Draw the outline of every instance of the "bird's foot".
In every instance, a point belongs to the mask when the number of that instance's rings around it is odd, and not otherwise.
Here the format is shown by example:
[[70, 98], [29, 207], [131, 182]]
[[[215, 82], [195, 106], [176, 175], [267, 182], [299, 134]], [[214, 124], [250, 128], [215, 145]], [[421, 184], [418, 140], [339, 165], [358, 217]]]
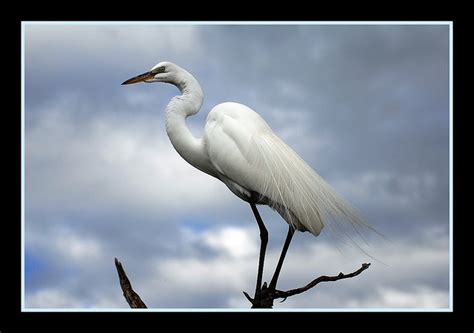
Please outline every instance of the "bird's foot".
[[273, 306], [273, 302], [276, 297], [275, 296], [275, 290], [273, 289], [268, 288], [267, 284], [268, 283], [264, 282], [259, 292], [256, 292], [255, 298], [251, 298], [247, 292], [243, 292], [245, 296], [249, 301], [252, 305], [252, 308], [272, 308]]

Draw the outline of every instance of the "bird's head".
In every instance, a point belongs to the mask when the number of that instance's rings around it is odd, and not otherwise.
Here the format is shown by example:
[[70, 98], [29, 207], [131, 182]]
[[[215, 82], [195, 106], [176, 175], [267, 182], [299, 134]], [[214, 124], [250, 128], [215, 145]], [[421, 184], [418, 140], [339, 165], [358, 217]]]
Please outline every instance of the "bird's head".
[[175, 79], [179, 71], [179, 67], [173, 63], [167, 62], [161, 62], [156, 65], [149, 71], [131, 78], [122, 83], [122, 85], [132, 84], [142, 82], [150, 83], [157, 82], [165, 82], [172, 83]]

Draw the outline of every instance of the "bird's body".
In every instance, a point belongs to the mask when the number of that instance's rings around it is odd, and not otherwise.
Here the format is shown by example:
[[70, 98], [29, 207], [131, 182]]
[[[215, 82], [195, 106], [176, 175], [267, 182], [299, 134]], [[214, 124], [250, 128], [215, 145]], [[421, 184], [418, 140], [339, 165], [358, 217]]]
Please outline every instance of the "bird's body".
[[171, 99], [166, 109], [166, 130], [171, 142], [176, 150], [185, 160], [198, 169], [222, 181], [236, 196], [250, 203], [260, 229], [262, 242], [257, 283], [256, 298], [261, 286], [261, 279], [266, 242], [266, 230], [254, 204], [268, 205], [278, 212], [289, 225], [290, 229], [278, 267], [272, 280], [271, 287], [275, 288], [280, 268], [294, 230], [308, 231], [317, 236], [328, 222], [338, 222], [343, 226], [355, 227], [368, 225], [360, 218], [353, 208], [342, 199], [300, 156], [276, 135], [262, 117], [250, 108], [242, 104], [229, 102], [219, 104], [210, 111], [207, 118], [203, 138], [195, 138], [186, 125], [186, 118], [197, 113], [203, 103], [203, 92], [197, 80], [188, 72], [176, 65], [168, 62], [163, 62], [153, 67], [151, 71], [128, 80], [124, 84], [140, 82], [163, 82], [175, 85], [182, 94]]
[[255, 200], [259, 204], [265, 204], [275, 209], [287, 222], [298, 230], [303, 231], [310, 230], [315, 236], [319, 234], [323, 226], [321, 219], [316, 210], [311, 210], [311, 205], [307, 205], [309, 211], [302, 207], [297, 207], [298, 190], [303, 190], [301, 181], [307, 181], [301, 171], [306, 171], [310, 169], [304, 161], [272, 131], [268, 124], [254, 111], [245, 105], [229, 102], [217, 105], [210, 112], [207, 118], [203, 142], [211, 163], [219, 179], [226, 184], [229, 189], [241, 199], [247, 201]]
[[208, 115], [205, 127], [204, 141], [211, 162], [218, 174], [218, 178], [227, 185], [232, 192], [242, 199], [248, 201], [255, 197], [255, 193], [259, 193], [259, 188], [255, 181], [259, 179], [260, 170], [255, 169], [255, 161], [253, 154], [252, 143], [255, 138], [270, 132], [271, 130], [264, 120], [256, 113], [245, 105], [236, 103], [227, 102], [218, 105], [211, 110]]
[[189, 73], [175, 64], [164, 62], [157, 65], [149, 72], [128, 81], [132, 83], [140, 81], [152, 82], [156, 81], [170, 83], [178, 87], [182, 94], [173, 98], [166, 108], [166, 130], [173, 146], [182, 157], [192, 165], [202, 171], [221, 180], [234, 194], [245, 201], [268, 205], [277, 211], [295, 230], [308, 231], [317, 236], [328, 221], [338, 221], [345, 220], [348, 224], [356, 226], [364, 224], [352, 207], [339, 197], [325, 181], [292, 149], [277, 136], [261, 116], [250, 108], [242, 104], [230, 102], [219, 104], [210, 111], [207, 118], [203, 138], [195, 138], [186, 125], [186, 118], [197, 113], [203, 103], [203, 92], [197, 80]]

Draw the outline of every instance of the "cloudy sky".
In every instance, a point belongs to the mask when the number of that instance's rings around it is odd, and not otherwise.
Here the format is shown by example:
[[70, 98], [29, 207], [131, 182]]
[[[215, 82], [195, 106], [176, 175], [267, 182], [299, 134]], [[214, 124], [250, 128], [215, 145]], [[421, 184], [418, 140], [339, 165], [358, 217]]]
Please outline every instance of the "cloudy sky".
[[[122, 261], [135, 289], [150, 308], [249, 308], [241, 291], [254, 292], [259, 243], [258, 230], [248, 204], [235, 197], [223, 184], [188, 165], [173, 149], [164, 129], [164, 110], [170, 98], [179, 93], [174, 86], [159, 84], [120, 85], [124, 80], [147, 70], [160, 61], [171, 61], [190, 71], [200, 82], [206, 96], [201, 113], [187, 120], [194, 135], [201, 136], [208, 111], [219, 102], [234, 101], [246, 104], [262, 115], [273, 129], [343, 196], [357, 206], [368, 221], [388, 239], [369, 235], [369, 258], [356, 248], [336, 243], [325, 231], [317, 238], [307, 233], [296, 233], [277, 287], [284, 290], [301, 286], [318, 276], [354, 271], [365, 261], [373, 266], [356, 278], [321, 285], [301, 295], [276, 304], [275, 308], [449, 308], [449, 27], [445, 25], [283, 25], [263, 25], [31, 24], [24, 25], [25, 93], [25, 271], [25, 308], [128, 308], [119, 286], [113, 260], [115, 256]], [[265, 206], [259, 209], [270, 233], [265, 279], [270, 279], [288, 227], [281, 217]]]

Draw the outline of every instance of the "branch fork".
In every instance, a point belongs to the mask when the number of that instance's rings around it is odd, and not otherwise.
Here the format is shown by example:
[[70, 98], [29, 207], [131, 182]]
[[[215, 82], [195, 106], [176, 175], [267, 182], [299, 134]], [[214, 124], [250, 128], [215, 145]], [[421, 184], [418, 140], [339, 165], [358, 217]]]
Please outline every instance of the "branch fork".
[[322, 282], [326, 282], [335, 281], [343, 279], [355, 277], [361, 273], [365, 270], [369, 268], [370, 263], [363, 263], [359, 269], [351, 273], [345, 274], [341, 272], [335, 276], [327, 276], [323, 275], [313, 280], [305, 286], [285, 291], [279, 290], [275, 288], [269, 288], [266, 282], [264, 282], [260, 291], [256, 293], [256, 298], [251, 298], [247, 292], [243, 292], [248, 301], [252, 304], [252, 308], [272, 308], [274, 300], [278, 299], [282, 299], [280, 303], [284, 302], [288, 297], [295, 295], [300, 294], [314, 287], [318, 284]]

